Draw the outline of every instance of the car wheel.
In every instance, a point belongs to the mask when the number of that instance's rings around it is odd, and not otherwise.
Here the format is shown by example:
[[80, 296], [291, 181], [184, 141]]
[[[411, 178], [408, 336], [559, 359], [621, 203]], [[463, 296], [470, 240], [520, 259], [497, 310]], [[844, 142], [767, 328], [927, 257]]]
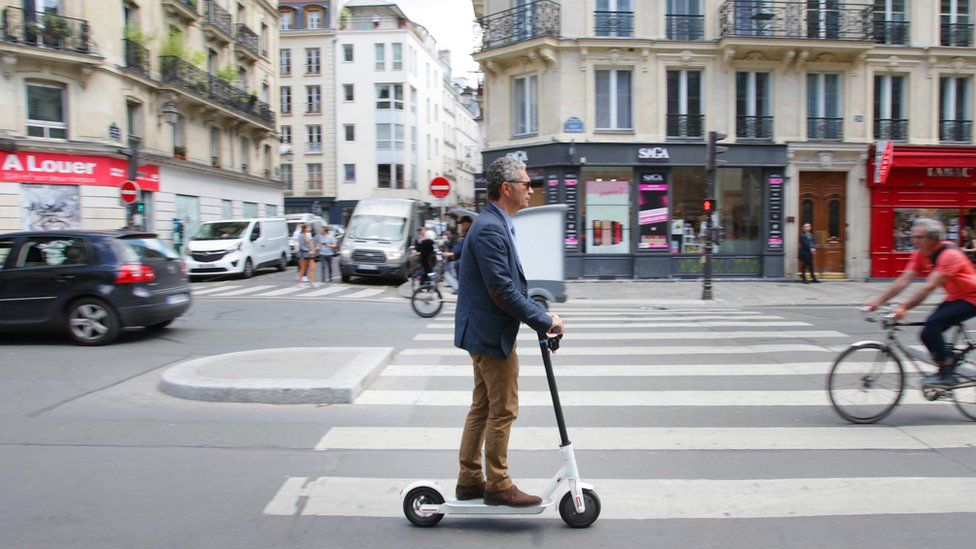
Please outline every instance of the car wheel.
[[341, 276], [341, 280], [343, 283], [347, 283], [350, 281], [351, 277], [350, 275], [342, 274]]
[[285, 254], [282, 254], [280, 259], [276, 267], [279, 272], [282, 272], [286, 270], [288, 264], [288, 260]]
[[69, 306], [66, 316], [66, 329], [68, 336], [78, 344], [89, 346], [94, 346], [108, 344], [118, 336], [120, 329], [120, 324], [117, 313], [108, 304], [101, 300], [93, 298], [85, 298], [74, 302]]
[[247, 279], [252, 278], [254, 274], [254, 268], [252, 260], [248, 257], [245, 261], [242, 273], [242, 278]]

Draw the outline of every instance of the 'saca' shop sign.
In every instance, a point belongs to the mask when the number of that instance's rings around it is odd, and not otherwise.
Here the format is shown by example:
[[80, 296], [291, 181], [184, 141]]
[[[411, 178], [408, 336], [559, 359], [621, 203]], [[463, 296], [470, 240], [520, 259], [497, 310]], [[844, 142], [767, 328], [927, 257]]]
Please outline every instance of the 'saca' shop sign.
[[638, 149], [638, 153], [637, 157], [639, 161], [655, 161], [670, 160], [670, 156], [666, 147], [644, 147]]
[[[0, 152], [0, 182], [21, 183], [100, 186], [117, 187], [127, 179], [127, 162], [123, 159], [97, 156], [17, 151], [19, 152]], [[159, 191], [159, 170], [157, 166], [145, 165], [139, 167], [138, 185], [144, 191]]]

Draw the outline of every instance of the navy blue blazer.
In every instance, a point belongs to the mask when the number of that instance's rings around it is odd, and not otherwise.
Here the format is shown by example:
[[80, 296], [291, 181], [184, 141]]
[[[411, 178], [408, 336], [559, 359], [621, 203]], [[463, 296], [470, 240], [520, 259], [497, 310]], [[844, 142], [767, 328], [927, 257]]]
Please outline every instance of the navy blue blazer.
[[459, 269], [459, 296], [455, 314], [455, 345], [472, 353], [504, 358], [510, 354], [514, 346], [521, 323], [526, 323], [536, 332], [547, 332], [553, 322], [543, 307], [529, 298], [527, 282], [502, 212], [497, 205], [490, 203], [471, 226], [464, 240]]

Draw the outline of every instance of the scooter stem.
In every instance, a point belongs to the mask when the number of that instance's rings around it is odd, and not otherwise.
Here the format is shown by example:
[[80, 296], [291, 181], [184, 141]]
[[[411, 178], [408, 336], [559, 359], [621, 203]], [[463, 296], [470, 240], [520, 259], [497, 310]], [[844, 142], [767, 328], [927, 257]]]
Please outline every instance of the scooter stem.
[[546, 374], [555, 414], [560, 437], [560, 446], [564, 447], [570, 444], [556, 384], [551, 360], [548, 336], [544, 333], [539, 333], [539, 342]]

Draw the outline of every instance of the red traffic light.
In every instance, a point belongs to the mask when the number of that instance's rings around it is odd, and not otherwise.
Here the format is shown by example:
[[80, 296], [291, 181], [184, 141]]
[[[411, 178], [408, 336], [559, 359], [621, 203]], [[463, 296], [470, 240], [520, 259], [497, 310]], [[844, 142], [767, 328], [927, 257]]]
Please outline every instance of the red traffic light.
[[714, 198], [706, 198], [703, 202], [703, 208], [704, 212], [709, 213], [714, 211], [716, 206]]

